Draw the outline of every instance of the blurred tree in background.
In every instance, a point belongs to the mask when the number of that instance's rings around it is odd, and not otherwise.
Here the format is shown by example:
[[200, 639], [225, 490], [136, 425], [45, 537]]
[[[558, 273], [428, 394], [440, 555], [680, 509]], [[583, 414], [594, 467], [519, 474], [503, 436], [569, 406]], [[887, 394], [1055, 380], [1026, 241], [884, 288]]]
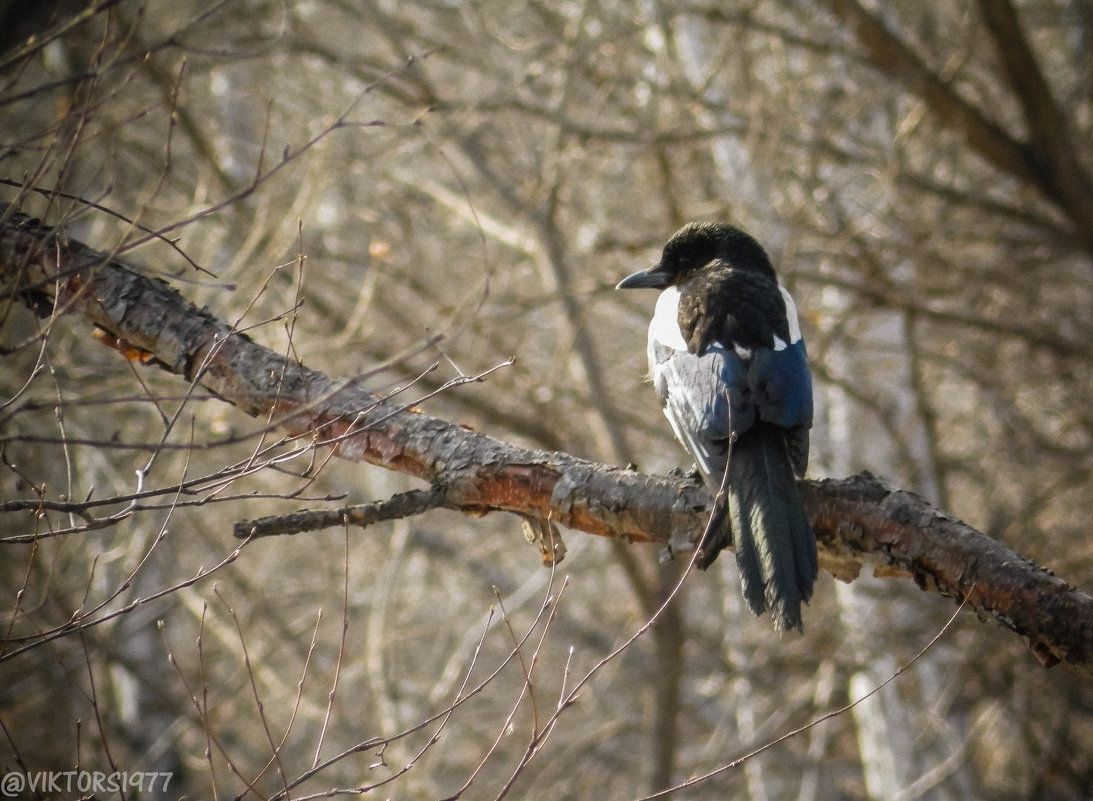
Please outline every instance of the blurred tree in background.
[[[1079, 1], [860, 4], [852, 0], [649, 3], [364, 2], [10, 2], [0, 4], [0, 199], [100, 249], [148, 266], [254, 339], [311, 367], [415, 400], [428, 412], [516, 442], [663, 473], [684, 459], [642, 378], [649, 297], [616, 297], [613, 282], [654, 259], [666, 238], [687, 219], [729, 220], [763, 241], [797, 300], [818, 386], [811, 476], [880, 472], [1083, 588], [1093, 586], [1088, 512], [1093, 500], [1093, 9]], [[542, 568], [513, 518], [437, 512], [364, 530], [261, 539], [232, 559], [234, 520], [384, 497], [418, 483], [287, 443], [229, 406], [104, 349], [78, 320], [36, 317], [9, 298], [2, 307], [0, 500], [53, 502], [55, 508], [2, 510], [0, 589], [8, 610], [0, 645], [0, 715], [5, 769], [173, 771], [166, 796], [269, 797], [319, 767], [292, 796], [388, 783], [382, 797], [466, 797], [634, 798], [712, 770], [872, 689], [914, 656], [944, 624], [954, 606], [899, 579], [821, 580], [800, 636], [779, 637], [742, 607], [732, 558], [688, 580], [648, 634], [598, 670], [534, 755], [525, 751], [567, 688], [633, 635], [669, 595], [684, 565], [658, 565], [654, 549], [570, 534], [568, 559], [553, 573]], [[1016, 640], [964, 614], [914, 668], [864, 703], [673, 797], [781, 799], [1085, 799], [1093, 795], [1093, 689], [1074, 673], [1041, 670]], [[102, 500], [91, 521], [62, 502]]]

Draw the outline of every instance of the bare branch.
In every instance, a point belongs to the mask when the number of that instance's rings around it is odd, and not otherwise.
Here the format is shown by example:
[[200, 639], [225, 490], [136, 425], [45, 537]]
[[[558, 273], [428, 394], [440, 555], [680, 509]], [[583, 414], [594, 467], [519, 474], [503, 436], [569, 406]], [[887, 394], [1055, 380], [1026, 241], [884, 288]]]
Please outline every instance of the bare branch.
[[[653, 476], [591, 462], [563, 453], [522, 448], [377, 397], [349, 380], [337, 381], [262, 347], [204, 309], [197, 308], [164, 282], [152, 279], [77, 242], [67, 240], [26, 215], [14, 214], [0, 226], [0, 295], [46, 299], [57, 309], [82, 315], [132, 347], [153, 355], [149, 363], [184, 377], [244, 411], [333, 449], [336, 455], [416, 476], [430, 483], [429, 502], [473, 515], [499, 510], [545, 519], [590, 533], [627, 540], [666, 543], [672, 535], [697, 540], [706, 521], [709, 496], [703, 488], [683, 478]], [[919, 586], [958, 599], [1024, 637], [1044, 665], [1064, 662], [1093, 676], [1093, 598], [919, 498], [866, 473], [846, 479], [802, 482], [802, 494], [820, 545], [822, 566], [843, 580], [851, 580], [866, 562], [879, 574], [911, 576]]]
[[444, 505], [444, 493], [436, 489], [410, 491], [397, 494], [386, 500], [329, 510], [305, 510], [291, 514], [266, 517], [251, 521], [240, 521], [235, 524], [234, 533], [237, 538], [258, 537], [314, 531], [341, 525], [354, 526], [364, 528], [377, 522], [399, 519], [426, 512]]
[[983, 110], [962, 96], [952, 84], [928, 66], [911, 47], [886, 27], [882, 20], [856, 0], [824, 0], [823, 5], [851, 30], [866, 60], [876, 69], [920, 97], [942, 125], [960, 133], [973, 151], [1000, 171], [1036, 188], [1046, 199], [1060, 209], [1073, 224], [1071, 235], [1079, 246], [1093, 253], [1093, 182], [1081, 164], [1066, 135], [1066, 128], [1023, 34], [1012, 6], [1007, 0], [983, 0], [978, 4], [1000, 53], [1001, 62], [1029, 126], [1029, 137], [1023, 141], [1004, 129]]
[[1093, 244], [1088, 233], [1093, 216], [1093, 180], [1083, 165], [1072, 140], [1066, 116], [1056, 102], [1052, 91], [1021, 25], [1015, 8], [1009, 0], [978, 0], [980, 12], [995, 42], [998, 58], [1015, 97], [1022, 109], [1029, 134], [1029, 139], [1045, 191], [1085, 233], [1087, 249]]

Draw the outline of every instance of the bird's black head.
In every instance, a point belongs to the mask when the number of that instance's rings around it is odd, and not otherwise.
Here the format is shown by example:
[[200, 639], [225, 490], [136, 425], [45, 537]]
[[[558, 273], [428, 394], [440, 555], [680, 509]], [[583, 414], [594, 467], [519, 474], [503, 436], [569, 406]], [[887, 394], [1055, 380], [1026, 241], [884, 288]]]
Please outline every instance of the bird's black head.
[[649, 269], [630, 275], [618, 284], [616, 288], [663, 288], [684, 283], [713, 261], [720, 260], [737, 269], [760, 271], [774, 278], [774, 271], [767, 254], [755, 239], [735, 227], [719, 223], [693, 223], [686, 225], [673, 235], [664, 247], [660, 261]]

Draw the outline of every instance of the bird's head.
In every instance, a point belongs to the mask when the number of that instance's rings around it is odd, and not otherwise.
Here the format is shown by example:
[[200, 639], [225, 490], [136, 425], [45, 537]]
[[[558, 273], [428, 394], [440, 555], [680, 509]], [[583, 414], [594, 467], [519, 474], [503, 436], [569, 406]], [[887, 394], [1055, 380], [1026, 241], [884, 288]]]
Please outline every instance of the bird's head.
[[687, 224], [672, 236], [663, 248], [660, 261], [652, 267], [628, 276], [618, 283], [615, 289], [640, 288], [664, 288], [684, 283], [717, 259], [736, 269], [760, 271], [774, 278], [774, 270], [766, 253], [756, 240], [742, 231], [728, 224], [692, 222]]

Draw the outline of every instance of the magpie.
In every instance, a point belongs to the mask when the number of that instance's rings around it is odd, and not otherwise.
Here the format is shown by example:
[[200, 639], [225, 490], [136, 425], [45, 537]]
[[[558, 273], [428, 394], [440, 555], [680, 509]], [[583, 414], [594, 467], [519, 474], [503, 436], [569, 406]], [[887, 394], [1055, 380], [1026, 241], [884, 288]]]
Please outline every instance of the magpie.
[[688, 223], [667, 241], [658, 264], [624, 278], [615, 288], [661, 288], [649, 329], [647, 351], [653, 387], [676, 437], [694, 459], [698, 471], [715, 498], [712, 520], [695, 556], [698, 567], [705, 569], [734, 540], [743, 595], [749, 608], [758, 616], [769, 609], [777, 630], [802, 629], [800, 603], [809, 601], [817, 574], [816, 544], [794, 479], [805, 474], [813, 412], [811, 378], [793, 299], [779, 283], [767, 254], [755, 239], [733, 226], [715, 223]]

